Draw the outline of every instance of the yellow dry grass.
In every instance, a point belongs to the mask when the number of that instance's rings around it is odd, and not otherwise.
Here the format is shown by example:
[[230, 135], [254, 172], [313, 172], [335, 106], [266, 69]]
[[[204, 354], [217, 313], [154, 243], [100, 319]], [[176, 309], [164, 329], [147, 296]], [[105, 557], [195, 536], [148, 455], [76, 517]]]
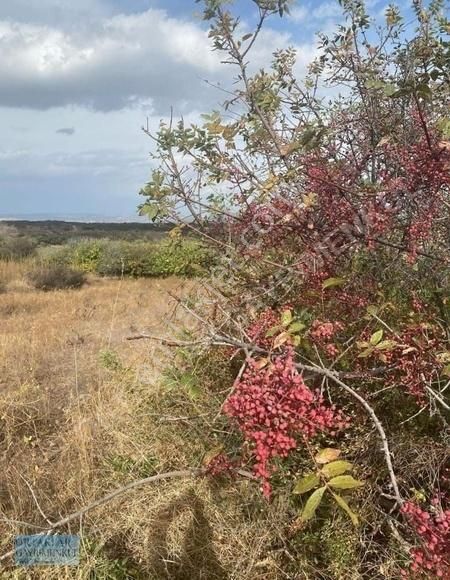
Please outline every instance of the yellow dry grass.
[[[41, 293], [30, 289], [21, 281], [24, 265], [2, 264], [2, 276], [8, 279], [8, 291], [0, 296], [0, 553], [10, 551], [15, 534], [35, 532], [48, 525], [45, 518], [55, 521], [127, 482], [159, 472], [201, 465], [202, 453], [214, 446], [214, 426], [207, 415], [187, 423], [177, 417], [202, 413], [199, 402], [176, 390], [168, 391], [161, 381], [162, 368], [174, 365], [173, 354], [149, 341], [125, 341], [126, 336], [142, 330], [164, 335], [170, 318], [180, 325], [186, 322], [166, 291], [189, 292], [195, 284], [176, 279], [156, 280], [111, 280], [92, 278], [82, 290]], [[153, 579], [177, 578], [214, 580], [216, 578], [259, 579], [281, 578], [275, 558], [266, 554], [272, 539], [280, 536], [281, 515], [287, 511], [278, 505], [266, 506], [253, 482], [237, 481], [224, 487], [213, 487], [205, 480], [173, 480], [138, 489], [68, 525], [62, 531], [82, 534], [82, 562], [78, 568], [21, 569], [8, 562], [0, 573], [1, 578]]]

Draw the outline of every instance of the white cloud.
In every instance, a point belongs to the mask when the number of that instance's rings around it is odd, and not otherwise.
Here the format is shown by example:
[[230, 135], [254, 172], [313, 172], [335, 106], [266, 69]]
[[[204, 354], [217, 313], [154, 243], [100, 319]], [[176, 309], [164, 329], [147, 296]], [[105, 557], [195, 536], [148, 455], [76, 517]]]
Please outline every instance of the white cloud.
[[[202, 82], [205, 78], [226, 88], [231, 88], [233, 68], [219, 64], [223, 55], [212, 53], [210, 41], [200, 22], [171, 16], [164, 10], [153, 9], [129, 14], [118, 13], [143, 4], [137, 0], [10, 0], [0, 1], [0, 125], [3, 129], [0, 147], [0, 196], [2, 212], [22, 211], [93, 211], [97, 208], [106, 208], [105, 213], [126, 212], [131, 215], [139, 202], [137, 191], [148, 178], [151, 162], [148, 155], [153, 143], [141, 133], [140, 128], [148, 115], [151, 129], [156, 130], [160, 118], [169, 114], [172, 104], [176, 116], [182, 113], [187, 123], [198, 121], [199, 113], [217, 106], [227, 96]], [[311, 43], [300, 44], [285, 30], [264, 28], [251, 56], [252, 70], [269, 66], [275, 49], [295, 44], [299, 55], [297, 70], [302, 71], [315, 54]]]
[[295, 8], [291, 9], [290, 13], [289, 18], [295, 22], [304, 22], [307, 18], [309, 13], [308, 9], [304, 6], [296, 6]]
[[[41, 24], [32, 24], [9, 20], [0, 21], [0, 106], [15, 107], [29, 107], [42, 110], [73, 104], [105, 111], [124, 108], [137, 103], [150, 102], [156, 114], [166, 114], [172, 105], [180, 112], [201, 108], [208, 108], [223, 97], [201, 81], [205, 79], [215, 82], [230, 80], [232, 70], [220, 64], [221, 55], [211, 51], [211, 45], [206, 32], [198, 23], [172, 18], [164, 10], [150, 9], [142, 13], [113, 15], [83, 26], [67, 29]], [[266, 27], [255, 47], [252, 57], [255, 67], [267, 66], [271, 62], [273, 50], [293, 43], [292, 38], [287, 32], [279, 32]], [[311, 54], [311, 45], [300, 46], [300, 54]]]
[[201, 82], [202, 77], [212, 77], [221, 70], [218, 55], [211, 52], [207, 34], [198, 25], [168, 17], [165, 11], [151, 9], [141, 14], [112, 16], [87, 29], [61, 30], [49, 26], [7, 21], [0, 22], [0, 104], [4, 106], [18, 106], [42, 109], [70, 104], [79, 104], [101, 110], [119, 109], [137, 101], [151, 99], [157, 111], [167, 111], [173, 103], [181, 107], [189, 101], [192, 106], [209, 99], [207, 87]]

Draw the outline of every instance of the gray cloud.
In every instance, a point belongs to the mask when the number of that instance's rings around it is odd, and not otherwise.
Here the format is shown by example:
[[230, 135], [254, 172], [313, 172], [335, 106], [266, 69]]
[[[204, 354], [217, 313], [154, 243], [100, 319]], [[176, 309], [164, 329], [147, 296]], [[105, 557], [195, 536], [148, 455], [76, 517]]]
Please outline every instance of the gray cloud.
[[[211, 52], [210, 41], [200, 21], [181, 16], [172, 17], [165, 10], [151, 9], [139, 12], [156, 0], [16, 0], [8, 2], [0, 0], [0, 124], [4, 133], [3, 144], [0, 148], [0, 195], [2, 212], [40, 212], [49, 210], [58, 212], [133, 213], [139, 201], [137, 192], [147, 178], [152, 164], [147, 154], [153, 144], [141, 134], [140, 128], [148, 115], [151, 129], [156, 130], [160, 118], [168, 115], [173, 105], [175, 117], [182, 113], [187, 123], [198, 120], [200, 112], [210, 109], [227, 96], [201, 81], [205, 79], [229, 88], [233, 70], [220, 64], [220, 55]], [[287, 30], [266, 28], [255, 46], [252, 61], [255, 68], [268, 66], [275, 49], [294, 42]], [[305, 44], [299, 47], [299, 71], [313, 55], [314, 48], [305, 40]], [[160, 5], [176, 8], [178, 2], [159, 0]]]
[[[150, 9], [142, 13], [109, 15], [94, 21], [86, 20], [78, 27], [67, 28], [39, 23], [30, 24], [22, 21], [0, 20], [0, 106], [26, 108], [41, 110], [74, 105], [107, 112], [146, 103], [156, 114], [166, 114], [173, 104], [177, 112], [184, 113], [190, 110], [209, 108], [223, 96], [202, 81], [206, 79], [214, 83], [230, 81], [231, 69], [220, 64], [220, 55], [212, 52], [207, 33], [200, 24], [170, 17], [164, 10]], [[258, 67], [270, 63], [272, 51], [293, 41], [288, 34], [269, 29], [264, 30], [256, 46], [253, 60]], [[52, 2], [66, 6], [67, 0], [46, 0], [47, 5]], [[309, 55], [312, 49], [308, 44], [301, 53]], [[88, 0], [83, 0], [80, 9]]]
[[75, 129], [72, 127], [70, 128], [61, 128], [56, 131], [57, 134], [61, 134], [70, 136], [74, 134], [75, 133]]
[[220, 78], [218, 57], [210, 51], [207, 35], [198, 25], [168, 17], [164, 11], [151, 9], [142, 14], [118, 15], [98, 21], [97, 24], [70, 31], [44, 25], [5, 21], [0, 22], [0, 105], [11, 107], [29, 107], [43, 110], [53, 107], [74, 104], [105, 111], [123, 108], [145, 100], [150, 101], [157, 112], [166, 112], [172, 104], [185, 111], [188, 102], [190, 109], [210, 98], [211, 90], [201, 82], [202, 78]]

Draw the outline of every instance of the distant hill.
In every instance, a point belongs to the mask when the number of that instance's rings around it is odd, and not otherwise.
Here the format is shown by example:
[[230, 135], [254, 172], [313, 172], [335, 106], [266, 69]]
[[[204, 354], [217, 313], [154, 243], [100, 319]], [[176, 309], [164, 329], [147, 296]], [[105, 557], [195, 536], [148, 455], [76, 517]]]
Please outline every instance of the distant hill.
[[0, 212], [0, 222], [9, 221], [42, 221], [72, 222], [83, 223], [147, 223], [149, 218], [135, 214], [126, 216], [106, 216], [98, 214], [86, 213], [61, 214], [51, 213], [29, 213], [1, 214]]
[[153, 240], [162, 238], [174, 225], [168, 224], [155, 224], [148, 222], [93, 222], [46, 220], [11, 220], [3, 219], [1, 223], [14, 228], [19, 235], [34, 239], [37, 243], [46, 245], [53, 244], [57, 245], [65, 243], [70, 239], [95, 238], [103, 238], [133, 240]]

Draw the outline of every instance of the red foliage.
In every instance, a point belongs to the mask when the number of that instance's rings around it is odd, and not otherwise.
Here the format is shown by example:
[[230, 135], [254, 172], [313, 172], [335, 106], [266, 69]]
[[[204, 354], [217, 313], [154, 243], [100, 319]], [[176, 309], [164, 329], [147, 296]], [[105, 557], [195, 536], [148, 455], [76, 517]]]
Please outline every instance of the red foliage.
[[443, 365], [437, 357], [439, 353], [446, 350], [445, 342], [446, 338], [441, 330], [429, 324], [417, 324], [406, 328], [398, 335], [393, 338], [397, 343], [396, 347], [389, 351], [374, 351], [374, 355], [392, 368], [387, 378], [388, 384], [401, 388], [415, 398], [417, 404], [424, 404], [426, 400], [426, 387], [438, 376]]
[[309, 335], [313, 341], [325, 351], [329, 357], [333, 357], [337, 355], [339, 351], [336, 345], [332, 342], [331, 342], [336, 333], [344, 328], [343, 324], [339, 322], [322, 322], [319, 320], [315, 320], [312, 325]]
[[436, 497], [431, 506], [427, 511], [414, 502], [405, 502], [401, 509], [406, 520], [420, 540], [421, 545], [412, 549], [411, 553], [412, 559], [410, 570], [416, 578], [418, 574], [431, 575], [438, 578], [450, 578], [450, 509], [439, 508], [440, 499]]
[[246, 332], [249, 337], [253, 342], [255, 344], [262, 348], [269, 349], [274, 339], [266, 336], [266, 334], [269, 329], [280, 324], [280, 314], [270, 307], [260, 314], [256, 320], [249, 326]]
[[270, 461], [278, 457], [285, 457], [298, 446], [297, 436], [309, 439], [321, 431], [327, 430], [332, 434], [348, 425], [348, 419], [334, 407], [327, 406], [318, 392], [311, 391], [306, 385], [295, 367], [293, 350], [288, 348], [285, 353], [275, 358], [272, 363], [261, 369], [256, 360], [250, 359], [246, 370], [243, 375], [235, 384], [234, 389], [225, 406], [225, 413], [236, 420], [245, 440], [251, 444], [255, 461], [254, 473], [263, 480], [263, 492], [266, 497], [270, 497], [271, 489], [269, 479], [273, 471]]

